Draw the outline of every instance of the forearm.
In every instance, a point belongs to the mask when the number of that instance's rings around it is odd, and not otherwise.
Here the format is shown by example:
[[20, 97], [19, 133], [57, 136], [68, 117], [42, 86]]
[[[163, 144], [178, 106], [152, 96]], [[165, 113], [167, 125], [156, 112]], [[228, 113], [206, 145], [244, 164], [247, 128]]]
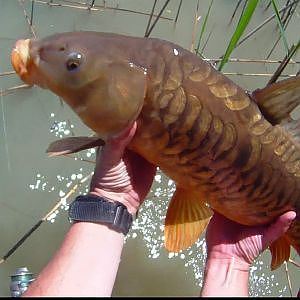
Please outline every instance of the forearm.
[[201, 296], [248, 296], [248, 290], [249, 268], [248, 264], [237, 262], [234, 258], [230, 259], [222, 259], [212, 258], [207, 260], [206, 264], [203, 287], [201, 292]]
[[92, 223], [79, 222], [72, 225], [64, 240], [62, 245], [53, 258], [44, 269], [35, 281], [29, 287], [24, 296], [110, 296], [112, 291], [119, 264], [124, 241], [123, 234], [110, 229], [104, 225]]

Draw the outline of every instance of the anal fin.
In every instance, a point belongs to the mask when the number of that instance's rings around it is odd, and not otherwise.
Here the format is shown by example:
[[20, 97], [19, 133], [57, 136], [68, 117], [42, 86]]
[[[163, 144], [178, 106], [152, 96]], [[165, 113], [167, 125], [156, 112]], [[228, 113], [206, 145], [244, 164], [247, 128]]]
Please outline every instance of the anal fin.
[[271, 270], [274, 270], [278, 268], [284, 261], [288, 261], [290, 256], [290, 244], [285, 235], [283, 235], [271, 244], [269, 248], [271, 252], [272, 257], [271, 266]]
[[198, 239], [205, 229], [212, 215], [212, 211], [204, 201], [200, 193], [187, 190], [177, 187], [169, 205], [165, 222], [165, 245], [166, 249], [173, 252], [177, 252], [187, 248], [193, 244]]

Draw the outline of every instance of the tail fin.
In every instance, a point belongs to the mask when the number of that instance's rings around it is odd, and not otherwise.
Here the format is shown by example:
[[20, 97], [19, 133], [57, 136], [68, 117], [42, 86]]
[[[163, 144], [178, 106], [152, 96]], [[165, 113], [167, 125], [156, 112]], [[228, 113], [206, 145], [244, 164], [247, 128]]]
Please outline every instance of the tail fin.
[[299, 218], [293, 222], [288, 230], [285, 234], [275, 241], [273, 242], [269, 248], [271, 252], [272, 258], [271, 266], [271, 270], [274, 270], [280, 266], [284, 261], [288, 261], [290, 257], [290, 251], [291, 246], [295, 249], [299, 256], [300, 254], [300, 222]]
[[290, 256], [290, 243], [287, 238], [286, 235], [284, 235], [280, 237], [280, 238], [273, 242], [269, 248], [271, 252], [272, 257], [271, 266], [271, 270], [274, 270], [278, 268], [284, 261], [288, 261]]

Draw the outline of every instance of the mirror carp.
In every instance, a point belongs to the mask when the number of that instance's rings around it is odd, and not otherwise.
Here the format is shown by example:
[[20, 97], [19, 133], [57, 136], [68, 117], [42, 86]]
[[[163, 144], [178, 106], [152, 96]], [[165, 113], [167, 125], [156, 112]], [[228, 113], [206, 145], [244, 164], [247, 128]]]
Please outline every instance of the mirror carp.
[[192, 245], [206, 228], [212, 214], [212, 208], [232, 220], [245, 225], [267, 224], [286, 211], [295, 210], [297, 215], [286, 234], [275, 241], [270, 247], [272, 258], [271, 268], [275, 269], [290, 257], [290, 245], [300, 254], [300, 123], [290, 117], [291, 112], [300, 102], [300, 76], [293, 77], [248, 93], [196, 55], [171, 42], [153, 38], [131, 37], [109, 33], [87, 32], [71, 32], [57, 34], [38, 40], [19, 40], [12, 52], [12, 63], [20, 78], [26, 83], [48, 89], [63, 99], [78, 115], [85, 124], [96, 133], [96, 137], [74, 137], [52, 143], [47, 151], [55, 155], [74, 152], [103, 144], [108, 137], [121, 131], [133, 121], [137, 122], [137, 131], [128, 148], [140, 155], [159, 168], [176, 183], [176, 190], [169, 205], [165, 222], [165, 246], [170, 251], [177, 252]]

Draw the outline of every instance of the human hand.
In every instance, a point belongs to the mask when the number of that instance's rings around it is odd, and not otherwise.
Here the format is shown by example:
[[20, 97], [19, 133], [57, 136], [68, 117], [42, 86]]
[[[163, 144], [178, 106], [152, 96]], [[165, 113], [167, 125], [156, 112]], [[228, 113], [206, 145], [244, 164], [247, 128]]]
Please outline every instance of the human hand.
[[257, 256], [267, 248], [274, 241], [286, 232], [292, 221], [296, 216], [296, 212], [290, 211], [283, 214], [279, 217], [271, 224], [267, 226], [247, 226], [239, 224], [226, 218], [219, 213], [215, 212], [209, 223], [206, 233], [207, 253], [207, 258], [205, 270], [203, 286], [201, 292], [201, 296], [248, 296], [249, 268]]
[[97, 155], [95, 171], [91, 181], [90, 194], [98, 196], [102, 196], [112, 201], [118, 201], [125, 205], [130, 213], [134, 215], [150, 190], [153, 179], [156, 172], [156, 167], [137, 154], [125, 148], [132, 139], [137, 128], [136, 121], [131, 126], [127, 128], [119, 134], [108, 139], [105, 145]]
[[258, 226], [247, 226], [239, 224], [226, 218], [219, 213], [215, 212], [207, 228], [206, 237], [208, 253], [208, 259], [231, 259], [233, 258], [240, 262], [250, 266], [258, 255], [260, 254], [276, 240], [287, 231], [291, 223], [296, 216], [295, 211], [288, 211], [280, 216], [271, 224], [267, 226], [262, 225]]

